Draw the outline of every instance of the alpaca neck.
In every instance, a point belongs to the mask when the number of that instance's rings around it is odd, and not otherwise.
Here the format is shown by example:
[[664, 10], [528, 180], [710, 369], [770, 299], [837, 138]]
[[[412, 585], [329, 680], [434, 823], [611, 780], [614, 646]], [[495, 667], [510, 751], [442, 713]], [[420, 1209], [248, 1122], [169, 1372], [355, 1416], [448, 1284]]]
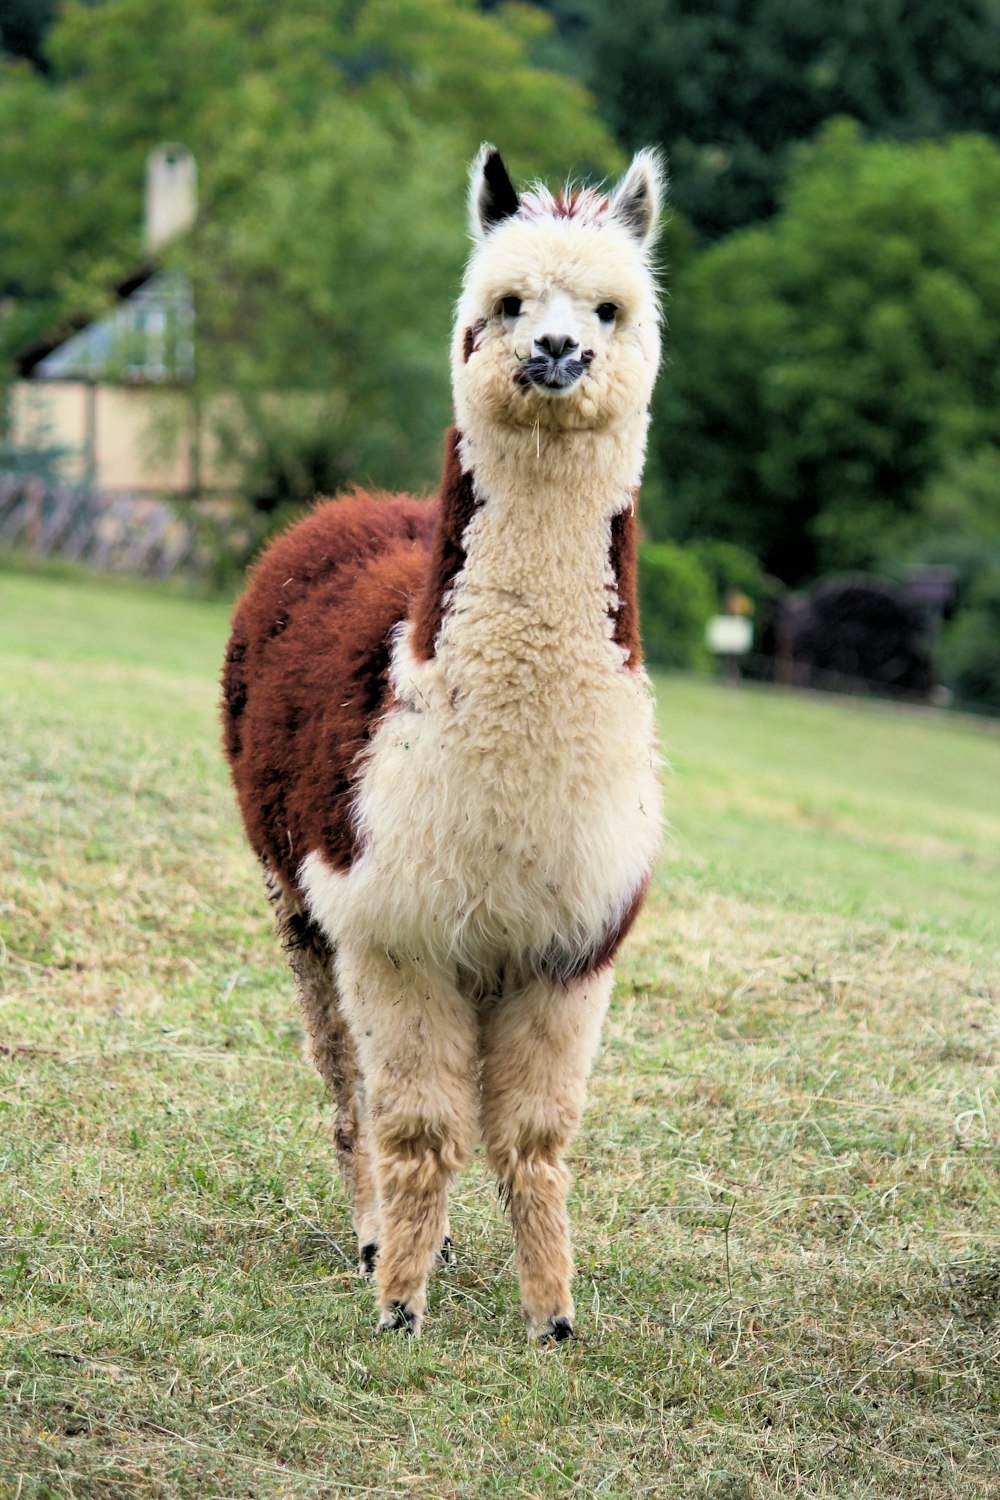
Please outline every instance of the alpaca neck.
[[595, 663], [637, 666], [633, 501], [645, 430], [645, 422], [629, 430], [569, 433], [474, 430], [457, 441], [443, 491], [437, 557], [442, 562], [442, 540], [462, 536], [450, 581], [436, 568], [428, 588], [440, 601], [434, 649], [451, 675], [481, 674], [483, 661], [491, 662], [498, 684], [593, 671]]
[[458, 427], [461, 435], [460, 454], [463, 471], [474, 472], [479, 495], [515, 507], [526, 520], [542, 526], [554, 506], [561, 516], [576, 516], [576, 527], [601, 524], [623, 507], [624, 499], [640, 485], [649, 415], [644, 412], [626, 422], [600, 430], [565, 430], [557, 428], [502, 427], [478, 413], [460, 410]]

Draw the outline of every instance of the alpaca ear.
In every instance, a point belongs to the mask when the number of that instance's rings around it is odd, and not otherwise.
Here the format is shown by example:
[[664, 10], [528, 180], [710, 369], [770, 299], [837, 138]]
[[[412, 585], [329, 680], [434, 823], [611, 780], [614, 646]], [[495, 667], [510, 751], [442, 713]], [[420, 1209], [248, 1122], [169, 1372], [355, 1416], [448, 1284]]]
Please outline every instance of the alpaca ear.
[[650, 147], [636, 154], [628, 170], [611, 197], [610, 212], [628, 231], [644, 249], [651, 245], [657, 233], [661, 208], [666, 186], [666, 173], [660, 153]]
[[518, 212], [520, 201], [498, 151], [489, 143], [484, 142], [472, 166], [470, 180], [470, 213], [472, 232], [477, 239], [483, 239], [502, 221]]

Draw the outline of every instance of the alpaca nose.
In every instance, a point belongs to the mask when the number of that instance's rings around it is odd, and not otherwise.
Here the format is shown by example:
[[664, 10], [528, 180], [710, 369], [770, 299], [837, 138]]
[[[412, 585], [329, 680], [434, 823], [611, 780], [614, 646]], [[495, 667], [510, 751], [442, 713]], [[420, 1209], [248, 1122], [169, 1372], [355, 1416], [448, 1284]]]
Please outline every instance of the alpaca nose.
[[577, 341], [568, 334], [545, 334], [534, 341], [536, 349], [554, 359], [558, 359], [577, 350], [579, 346]]

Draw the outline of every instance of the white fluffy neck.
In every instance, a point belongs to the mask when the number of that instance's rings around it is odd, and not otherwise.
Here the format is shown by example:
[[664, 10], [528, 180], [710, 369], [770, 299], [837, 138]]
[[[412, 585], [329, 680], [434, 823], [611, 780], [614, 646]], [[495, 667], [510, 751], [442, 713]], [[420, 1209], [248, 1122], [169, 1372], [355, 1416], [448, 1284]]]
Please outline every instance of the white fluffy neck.
[[621, 667], [621, 651], [612, 643], [613, 623], [609, 615], [615, 583], [609, 559], [612, 517], [631, 504], [641, 465], [646, 420], [599, 433], [483, 429], [462, 435], [462, 468], [473, 473], [476, 493], [482, 504], [464, 534], [466, 562], [456, 579], [439, 651], [450, 677], [463, 678], [470, 672], [478, 677], [484, 660], [492, 663], [492, 680], [506, 697], [504, 684], [577, 675], [599, 663], [610, 669]]
[[538, 519], [538, 498], [544, 493], [548, 506], [554, 505], [578, 516], [578, 523], [585, 523], [591, 508], [604, 519], [622, 509], [628, 495], [640, 485], [649, 419], [646, 411], [622, 423], [600, 430], [564, 430], [553, 427], [499, 426], [487, 416], [468, 410], [457, 400], [457, 425], [462, 437], [461, 450], [464, 470], [474, 472], [479, 495], [520, 509]]

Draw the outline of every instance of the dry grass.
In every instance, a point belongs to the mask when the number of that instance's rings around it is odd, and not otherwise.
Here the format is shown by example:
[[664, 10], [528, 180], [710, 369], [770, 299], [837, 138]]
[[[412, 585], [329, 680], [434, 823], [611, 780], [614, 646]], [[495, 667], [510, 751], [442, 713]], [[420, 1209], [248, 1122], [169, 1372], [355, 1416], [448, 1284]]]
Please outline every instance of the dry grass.
[[216, 749], [213, 682], [225, 629], [225, 609], [147, 592], [0, 574], [3, 720], [0, 1097], [0, 1497], [154, 1500], [284, 1496], [527, 1497], [963, 1497], [995, 1495], [1000, 1478], [997, 928], [1000, 887], [1000, 738], [965, 724], [669, 680], [660, 685], [675, 826], [649, 907], [627, 954], [575, 1161], [581, 1339], [573, 1348], [528, 1349], [521, 1332], [507, 1229], [481, 1169], [460, 1183], [452, 1216], [460, 1263], [437, 1279], [424, 1341], [373, 1340], [371, 1296], [357, 1278], [317, 1080], [301, 1058], [299, 1025]]

